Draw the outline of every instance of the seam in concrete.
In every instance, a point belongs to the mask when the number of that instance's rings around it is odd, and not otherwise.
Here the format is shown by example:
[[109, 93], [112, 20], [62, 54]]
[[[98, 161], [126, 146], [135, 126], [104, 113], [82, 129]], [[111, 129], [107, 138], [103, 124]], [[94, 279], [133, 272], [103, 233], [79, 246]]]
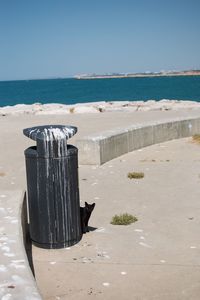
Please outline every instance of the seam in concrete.
[[23, 232], [24, 218], [23, 210], [24, 208], [25, 193], [21, 191], [1, 191], [0, 200], [0, 256], [1, 260], [0, 265], [0, 299], [11, 299], [34, 300], [41, 300], [42, 298], [38, 291], [35, 280], [31, 271], [27, 256], [25, 249]]
[[81, 139], [76, 141], [76, 145], [79, 150], [79, 163], [83, 165], [85, 164], [92, 165], [100, 165], [124, 154], [144, 147], [175, 139], [187, 137], [199, 132], [200, 130], [200, 118], [175, 118], [163, 121], [146, 122], [143, 124], [134, 124], [125, 128], [119, 128], [84, 137]]

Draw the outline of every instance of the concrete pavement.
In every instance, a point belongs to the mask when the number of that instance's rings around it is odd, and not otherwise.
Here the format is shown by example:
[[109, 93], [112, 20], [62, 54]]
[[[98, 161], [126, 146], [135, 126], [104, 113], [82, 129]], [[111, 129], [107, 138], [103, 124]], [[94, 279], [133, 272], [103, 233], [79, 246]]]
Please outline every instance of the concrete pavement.
[[[44, 299], [107, 299], [199, 299], [200, 295], [199, 272], [199, 251], [200, 247], [199, 238], [199, 200], [200, 168], [199, 145], [193, 144], [189, 138], [152, 146], [135, 151], [115, 159], [101, 166], [80, 166], [79, 171], [81, 201], [96, 202], [96, 207], [91, 219], [90, 225], [96, 229], [85, 235], [80, 243], [70, 249], [48, 250], [33, 247], [33, 255], [37, 284]], [[115, 128], [152, 120], [167, 120], [173, 117], [199, 117], [199, 111], [168, 111], [124, 113], [119, 112], [94, 115], [44, 116], [33, 116], [29, 115], [0, 117], [0, 124], [1, 128], [0, 135], [1, 140], [0, 157], [0, 188], [2, 196], [5, 190], [15, 194], [15, 190], [23, 190], [26, 186], [23, 149], [35, 143], [22, 135], [22, 129], [31, 126], [49, 124], [68, 124], [78, 126], [80, 132], [70, 141], [75, 144], [77, 139], [89, 134], [95, 134], [102, 130]], [[112, 216], [123, 212], [132, 213], [138, 217], [138, 222], [127, 227], [114, 226], [110, 224]], [[127, 173], [133, 171], [143, 171], [145, 175], [144, 179], [134, 181], [127, 178]]]
[[[189, 299], [198, 300], [200, 296], [200, 286], [199, 282], [200, 272], [200, 240], [199, 236], [200, 214], [200, 146], [192, 143], [190, 138], [186, 138], [148, 147], [144, 149], [138, 150], [115, 159], [99, 167], [89, 166], [81, 166], [79, 170], [81, 201], [96, 202], [96, 206], [90, 222], [94, 230], [84, 236], [81, 242], [70, 248], [58, 250], [47, 250], [33, 247], [33, 256], [37, 282], [44, 299], [82, 299], [135, 299], [154, 299], [165, 300]], [[113, 215], [128, 212], [138, 217], [138, 222], [128, 226], [116, 226], [109, 224]], [[144, 179], [136, 180], [127, 179], [127, 174], [132, 171], [142, 171], [145, 175]]]

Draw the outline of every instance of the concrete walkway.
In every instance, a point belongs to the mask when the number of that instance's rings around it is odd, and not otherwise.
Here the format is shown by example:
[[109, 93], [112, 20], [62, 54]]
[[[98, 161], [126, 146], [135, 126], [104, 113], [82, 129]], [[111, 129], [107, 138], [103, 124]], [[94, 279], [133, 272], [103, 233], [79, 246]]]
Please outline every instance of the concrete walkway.
[[[46, 300], [61, 299], [79, 299], [83, 300], [90, 299], [127, 299], [140, 300], [149, 299], [170, 300], [187, 299], [200, 300], [200, 238], [199, 234], [200, 222], [200, 146], [191, 142], [191, 137], [148, 147], [125, 155], [111, 161], [99, 167], [91, 166], [81, 166], [79, 170], [81, 201], [96, 202], [96, 207], [91, 219], [90, 225], [96, 229], [85, 235], [80, 243], [70, 248], [58, 250], [46, 250], [33, 247], [33, 256], [37, 281], [42, 295]], [[128, 226], [115, 226], [110, 224], [113, 215], [128, 212], [138, 217], [138, 222]], [[136, 180], [127, 179], [127, 174], [132, 171], [142, 171], [145, 175], [144, 179]]]
[[[81, 201], [96, 202], [96, 207], [91, 219], [91, 226], [97, 229], [84, 236], [81, 242], [70, 249], [54, 250], [49, 251], [33, 247], [33, 255], [37, 282], [44, 299], [86, 299], [90, 298], [103, 299], [200, 299], [199, 268], [199, 197], [200, 171], [199, 145], [190, 143], [190, 139], [183, 139], [141, 149], [115, 159], [99, 167], [95, 166], [80, 166], [79, 171]], [[72, 144], [86, 135], [121, 127], [153, 120], [166, 120], [179, 117], [189, 118], [199, 117], [199, 111], [183, 110], [185, 111], [169, 111], [124, 113], [120, 112], [112, 113], [59, 116], [37, 116], [29, 115], [0, 117], [0, 138], [1, 142], [0, 155], [0, 196], [5, 195], [5, 191], [9, 191], [10, 201], [2, 201], [3, 208], [10, 213], [6, 208], [19, 207], [21, 200], [14, 196], [17, 190], [24, 190], [26, 186], [24, 159], [24, 149], [35, 143], [22, 135], [23, 128], [39, 125], [50, 124], [66, 124], [78, 126], [80, 132], [71, 140]], [[131, 213], [137, 216], [139, 221], [131, 226], [125, 227], [114, 226], [109, 223], [113, 215], [125, 212]], [[8, 290], [1, 286], [2, 297], [18, 299], [14, 291], [25, 293], [24, 298], [30, 297], [25, 291], [21, 283], [21, 290], [13, 289], [13, 281], [8, 286]], [[145, 175], [144, 179], [136, 181], [127, 179], [127, 172], [134, 171], [144, 171]], [[6, 263], [4, 253], [7, 249], [1, 240], [3, 251], [0, 255], [0, 264], [3, 270]], [[21, 269], [15, 267], [14, 275], [10, 267], [11, 273], [7, 274], [13, 279], [13, 275], [19, 276]], [[3, 283], [8, 284], [2, 270], [1, 274]], [[35, 290], [33, 296], [39, 300], [39, 296]], [[35, 289], [34, 281], [32, 288]]]

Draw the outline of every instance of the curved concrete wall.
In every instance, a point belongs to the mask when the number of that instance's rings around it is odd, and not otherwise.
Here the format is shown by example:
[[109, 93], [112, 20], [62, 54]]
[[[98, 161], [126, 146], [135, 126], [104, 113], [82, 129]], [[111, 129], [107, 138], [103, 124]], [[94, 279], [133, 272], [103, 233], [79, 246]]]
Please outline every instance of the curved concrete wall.
[[23, 228], [26, 222], [26, 214], [24, 204], [23, 206], [25, 193], [21, 191], [1, 191], [0, 204], [0, 299], [4, 300], [9, 299], [32, 300], [40, 300], [42, 299], [37, 289], [36, 283], [31, 270], [25, 249], [24, 238], [25, 238], [24, 234], [25, 232]]
[[79, 149], [79, 164], [91, 164], [100, 165], [112, 159], [134, 150], [142, 148], [150, 145], [159, 143], [175, 139], [191, 136], [196, 133], [200, 132], [200, 118], [182, 119], [173, 119], [166, 121], [149, 122], [142, 124], [136, 124], [132, 126], [125, 128], [119, 128], [115, 130], [106, 131], [99, 134], [89, 136], [82, 139], [76, 141], [76, 144]]

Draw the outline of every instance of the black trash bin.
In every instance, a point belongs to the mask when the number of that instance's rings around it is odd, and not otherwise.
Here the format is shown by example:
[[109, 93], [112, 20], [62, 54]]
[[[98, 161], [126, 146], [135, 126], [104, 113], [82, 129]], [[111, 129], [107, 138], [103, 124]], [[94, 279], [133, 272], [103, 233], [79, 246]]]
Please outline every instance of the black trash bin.
[[71, 126], [53, 125], [55, 126], [48, 125], [29, 128], [23, 130], [24, 135], [36, 141], [36, 145], [25, 150], [28, 198], [28, 207], [30, 227], [30, 237], [35, 245], [44, 248], [64, 248], [76, 244], [82, 237], [80, 217], [80, 205], [78, 179], [78, 148], [67, 144], [67, 139], [74, 135], [77, 131], [76, 127]]

